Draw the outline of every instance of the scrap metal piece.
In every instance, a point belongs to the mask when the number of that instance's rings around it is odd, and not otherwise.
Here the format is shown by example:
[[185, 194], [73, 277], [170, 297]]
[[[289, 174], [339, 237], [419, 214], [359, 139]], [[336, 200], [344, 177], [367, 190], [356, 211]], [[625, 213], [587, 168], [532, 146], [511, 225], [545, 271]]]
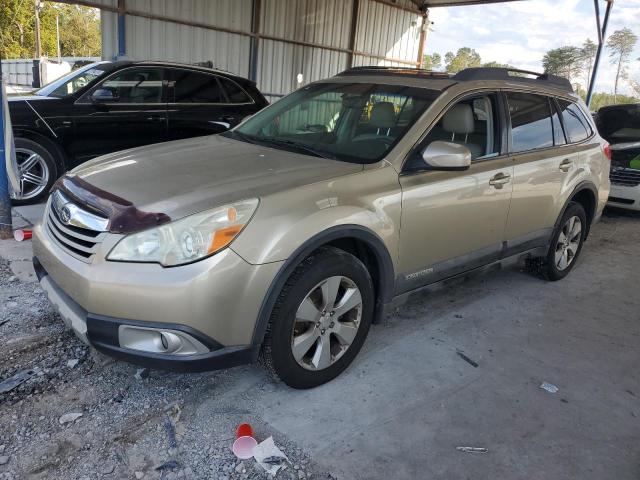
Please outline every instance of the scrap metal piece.
[[0, 383], [0, 394], [8, 393], [37, 374], [37, 371], [31, 369], [19, 372], [1, 382]]

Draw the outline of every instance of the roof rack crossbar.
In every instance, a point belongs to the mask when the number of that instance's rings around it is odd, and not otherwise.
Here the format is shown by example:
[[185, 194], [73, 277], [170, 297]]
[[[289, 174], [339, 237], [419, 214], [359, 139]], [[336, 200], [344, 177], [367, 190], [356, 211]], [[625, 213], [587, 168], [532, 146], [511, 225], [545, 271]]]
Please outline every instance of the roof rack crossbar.
[[[560, 89], [573, 92], [573, 87], [568, 79], [555, 75], [550, 74], [546, 72], [542, 73], [512, 68], [482, 67], [464, 69], [456, 74], [451, 79], [459, 81], [486, 80], [505, 80], [528, 83], [537, 83], [542, 82]], [[530, 78], [516, 75], [518, 74], [534, 76], [536, 78]]]

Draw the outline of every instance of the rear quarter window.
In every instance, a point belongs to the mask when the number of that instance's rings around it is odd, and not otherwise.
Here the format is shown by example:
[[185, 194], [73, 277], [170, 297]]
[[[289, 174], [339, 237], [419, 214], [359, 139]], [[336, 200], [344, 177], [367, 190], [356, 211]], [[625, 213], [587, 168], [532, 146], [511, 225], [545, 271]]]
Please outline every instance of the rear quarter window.
[[570, 142], [575, 143], [580, 142], [590, 137], [593, 132], [587, 119], [578, 105], [574, 103], [559, 99], [558, 102], [562, 115], [565, 130]]

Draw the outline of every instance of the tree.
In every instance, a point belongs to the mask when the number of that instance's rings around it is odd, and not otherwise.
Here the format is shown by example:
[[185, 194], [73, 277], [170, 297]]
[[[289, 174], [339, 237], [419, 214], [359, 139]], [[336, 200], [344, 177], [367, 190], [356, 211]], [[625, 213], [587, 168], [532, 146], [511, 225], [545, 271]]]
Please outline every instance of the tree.
[[59, 5], [60, 11], [60, 33], [61, 49], [66, 56], [100, 56], [101, 52], [101, 40], [100, 23], [97, 11], [76, 5]]
[[445, 61], [446, 63], [445, 68], [448, 73], [456, 73], [467, 68], [478, 67], [481, 65], [481, 57], [475, 50], [468, 47], [461, 47], [454, 56], [453, 52], [448, 52], [445, 56]]
[[440, 69], [442, 65], [441, 64], [442, 60], [440, 54], [434, 53], [430, 55], [424, 55], [423, 60], [423, 68], [428, 71], [435, 71]]
[[586, 87], [588, 91], [591, 79], [592, 70], [597, 52], [597, 46], [591, 39], [587, 39], [583, 44], [581, 51], [582, 57], [583, 68], [586, 72]]
[[[41, 45], [42, 55], [52, 57], [57, 56], [56, 33], [56, 18], [59, 14], [62, 56], [99, 56], [101, 51], [100, 36], [100, 21], [96, 9], [71, 5], [56, 4], [48, 2], [40, 2], [40, 19]], [[0, 57], [5, 58], [33, 58], [35, 54], [35, 16], [34, 11], [36, 3], [34, 0], [1, 0], [0, 5]], [[74, 44], [72, 37], [77, 39]]]
[[584, 62], [582, 49], [574, 46], [565, 46], [550, 50], [544, 55], [542, 62], [545, 72], [555, 75], [563, 76], [570, 80], [580, 74]]
[[618, 87], [620, 78], [626, 78], [626, 67], [628, 64], [630, 56], [637, 42], [638, 38], [628, 27], [614, 32], [609, 38], [607, 42], [611, 64], [617, 65], [614, 90], [614, 101], [615, 103], [618, 91]]

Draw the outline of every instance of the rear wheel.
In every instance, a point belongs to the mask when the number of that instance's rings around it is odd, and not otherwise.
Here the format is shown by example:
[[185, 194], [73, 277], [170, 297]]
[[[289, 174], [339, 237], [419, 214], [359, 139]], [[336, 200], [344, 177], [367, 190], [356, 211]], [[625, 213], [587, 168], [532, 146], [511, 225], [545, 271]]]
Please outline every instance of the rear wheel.
[[364, 342], [372, 320], [374, 307], [374, 291], [371, 278], [365, 266], [356, 257], [334, 247], [323, 247], [315, 252], [297, 267], [285, 284], [275, 304], [264, 341], [261, 356], [262, 362], [271, 374], [293, 388], [311, 388], [329, 381], [341, 373], [354, 359]]
[[52, 149], [44, 146], [32, 140], [24, 138], [15, 138], [15, 148], [18, 171], [17, 174], [19, 182], [20, 191], [14, 193], [14, 197], [13, 204], [18, 205], [37, 203], [45, 199], [57, 177], [56, 158], [55, 153]]
[[542, 273], [545, 278], [552, 281], [559, 280], [567, 276], [575, 265], [582, 249], [587, 229], [587, 221], [585, 211], [581, 204], [575, 202], [571, 202], [565, 211], [554, 233], [548, 253], [542, 268]]

